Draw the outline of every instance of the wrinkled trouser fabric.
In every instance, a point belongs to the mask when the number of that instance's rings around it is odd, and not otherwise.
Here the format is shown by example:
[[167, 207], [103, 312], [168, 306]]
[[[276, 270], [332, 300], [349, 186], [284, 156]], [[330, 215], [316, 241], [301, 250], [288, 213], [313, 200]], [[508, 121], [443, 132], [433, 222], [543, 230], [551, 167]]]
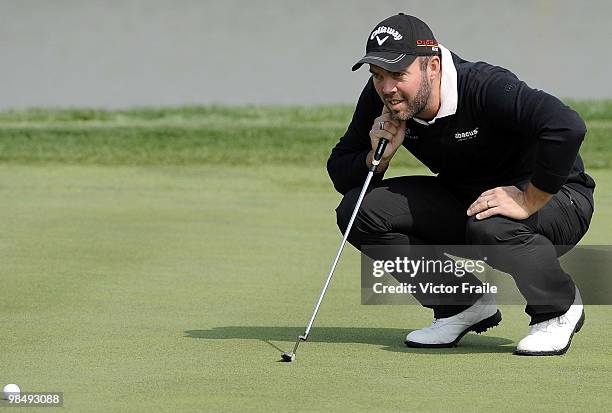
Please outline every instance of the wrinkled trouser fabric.
[[[587, 231], [593, 212], [592, 190], [585, 190], [590, 196], [584, 195], [573, 187], [577, 184], [564, 185], [543, 208], [525, 220], [516, 220], [501, 216], [495, 216], [481, 220], [466, 216], [467, 207], [477, 198], [473, 193], [468, 196], [432, 176], [408, 176], [386, 179], [369, 189], [365, 196], [348, 238], [349, 242], [358, 249], [367, 245], [432, 245], [428, 259], [436, 256], [435, 245], [497, 245], [503, 253], [488, 257], [487, 263], [498, 270], [510, 273], [514, 279], [519, 290], [527, 301], [526, 312], [531, 318], [532, 324], [556, 317], [566, 312], [574, 300], [575, 286], [571, 278], [560, 266], [558, 258], [578, 242]], [[336, 210], [338, 226], [344, 234], [361, 189], [355, 188], [345, 195]], [[461, 305], [431, 304], [431, 298], [425, 306], [433, 309], [435, 318], [449, 317], [464, 310], [481, 296], [475, 295], [455, 301]], [[461, 278], [445, 279], [444, 284], [462, 283], [480, 284], [479, 280], [470, 273]], [[414, 297], [423, 304], [425, 298], [416, 293]], [[387, 259], [390, 257], [369, 257], [373, 259]]]

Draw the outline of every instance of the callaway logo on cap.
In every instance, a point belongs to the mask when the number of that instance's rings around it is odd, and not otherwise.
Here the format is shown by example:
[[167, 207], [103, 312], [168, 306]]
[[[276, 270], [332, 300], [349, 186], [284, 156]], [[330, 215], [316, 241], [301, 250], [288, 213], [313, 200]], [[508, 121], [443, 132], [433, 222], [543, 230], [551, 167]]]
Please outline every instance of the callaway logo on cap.
[[401, 13], [388, 18], [377, 25], [368, 38], [366, 46], [366, 55], [353, 66], [351, 70], [355, 71], [365, 63], [373, 64], [389, 71], [396, 72], [403, 70], [411, 64], [417, 56], [437, 55], [439, 51], [438, 44], [428, 25], [416, 17]]

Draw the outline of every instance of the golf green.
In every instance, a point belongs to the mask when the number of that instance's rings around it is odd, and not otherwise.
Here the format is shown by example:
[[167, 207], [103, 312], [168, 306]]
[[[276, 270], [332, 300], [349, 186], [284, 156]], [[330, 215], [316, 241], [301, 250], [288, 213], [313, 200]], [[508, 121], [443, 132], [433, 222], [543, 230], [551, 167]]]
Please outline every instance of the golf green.
[[[65, 411], [233, 411], [423, 411], [609, 411], [612, 401], [612, 309], [608, 306], [586, 306], [587, 321], [565, 356], [535, 358], [512, 356], [514, 347], [527, 331], [528, 319], [521, 306], [502, 306], [503, 324], [481, 335], [468, 334], [457, 348], [437, 350], [407, 349], [402, 342], [406, 332], [430, 323], [431, 312], [416, 306], [360, 306], [359, 254], [350, 246], [345, 250], [309, 341], [301, 346], [295, 363], [278, 363], [280, 352], [290, 350], [297, 335], [302, 333], [340, 240], [333, 211], [340, 198], [332, 189], [323, 166], [150, 166], [32, 165], [0, 164], [0, 193], [3, 217], [0, 221], [0, 325], [0, 384], [17, 383], [25, 392], [63, 392]], [[602, 169], [592, 172], [598, 183], [596, 215], [584, 244], [609, 244], [612, 231], [612, 170]], [[396, 174], [423, 172], [397, 169]]]

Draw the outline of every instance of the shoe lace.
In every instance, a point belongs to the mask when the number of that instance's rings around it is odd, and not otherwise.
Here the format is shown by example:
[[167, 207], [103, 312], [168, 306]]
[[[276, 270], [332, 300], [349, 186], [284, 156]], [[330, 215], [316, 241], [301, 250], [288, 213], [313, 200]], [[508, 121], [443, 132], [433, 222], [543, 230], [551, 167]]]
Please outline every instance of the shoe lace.
[[[442, 321], [447, 320], [447, 318], [434, 318], [434, 320], [432, 322], [432, 327], [439, 323], [444, 322]], [[457, 315], [452, 317], [456, 317], [461, 320], [462, 320], [465, 318], [465, 314], [464, 313], [460, 313]]]
[[564, 315], [539, 323], [535, 324], [531, 326], [531, 332], [535, 332], [539, 331], [543, 332], [547, 332], [548, 327], [554, 324], [557, 324], [558, 326], [562, 326], [569, 323], [569, 319]]
[[536, 332], [540, 331], [542, 332], [546, 332], [548, 328], [554, 321], [554, 319], [550, 319], [552, 320], [547, 320], [543, 322], [538, 323], [531, 326], [531, 332]]

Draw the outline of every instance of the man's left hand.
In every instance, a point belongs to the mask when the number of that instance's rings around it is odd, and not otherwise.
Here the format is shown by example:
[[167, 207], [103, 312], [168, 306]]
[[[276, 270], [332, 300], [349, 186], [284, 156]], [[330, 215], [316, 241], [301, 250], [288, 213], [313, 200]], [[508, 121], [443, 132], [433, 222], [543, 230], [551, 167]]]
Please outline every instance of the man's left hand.
[[496, 215], [501, 215], [518, 220], [522, 220], [527, 218], [536, 212], [541, 208], [552, 198], [552, 194], [540, 190], [530, 183], [525, 191], [522, 191], [518, 188], [514, 186], [507, 186], [499, 187], [485, 191], [470, 205], [467, 211], [467, 215], [470, 216], [476, 215], [476, 219], [484, 219]]

